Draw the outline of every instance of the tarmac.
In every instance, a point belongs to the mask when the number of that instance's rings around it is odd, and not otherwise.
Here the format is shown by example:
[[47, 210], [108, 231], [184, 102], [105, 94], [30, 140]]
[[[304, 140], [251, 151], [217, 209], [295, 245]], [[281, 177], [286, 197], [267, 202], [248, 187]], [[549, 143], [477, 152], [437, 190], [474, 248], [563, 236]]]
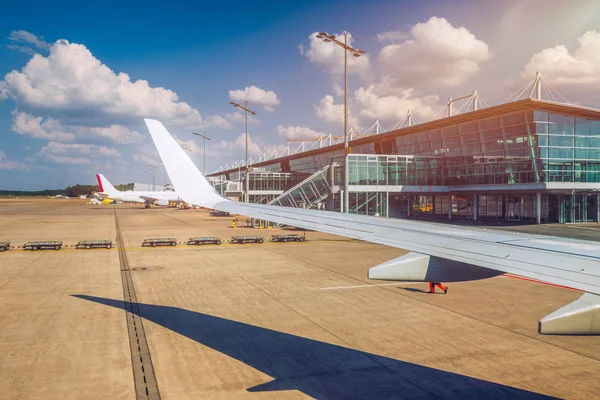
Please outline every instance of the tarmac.
[[[182, 242], [193, 236], [262, 235], [305, 232], [274, 229], [231, 228], [231, 217], [211, 217], [207, 211], [158, 208], [146, 209], [131, 205], [101, 206], [85, 205], [83, 201], [39, 198], [0, 199], [0, 240], [19, 246], [29, 240], [62, 240], [68, 247], [83, 239], [111, 239], [120, 245], [113, 249], [26, 251], [17, 248], [0, 254], [0, 399], [107, 399], [360, 398], [557, 398], [582, 399], [597, 398], [600, 391], [600, 336], [544, 336], [537, 333], [537, 320], [581, 296], [580, 291], [504, 276], [480, 281], [450, 284], [449, 294], [426, 294], [428, 284], [372, 281], [365, 278], [368, 268], [406, 253], [401, 250], [308, 231], [305, 243], [234, 244], [141, 248], [143, 238], [173, 237]], [[599, 224], [510, 227], [506, 229], [566, 236], [582, 235], [600, 239]]]

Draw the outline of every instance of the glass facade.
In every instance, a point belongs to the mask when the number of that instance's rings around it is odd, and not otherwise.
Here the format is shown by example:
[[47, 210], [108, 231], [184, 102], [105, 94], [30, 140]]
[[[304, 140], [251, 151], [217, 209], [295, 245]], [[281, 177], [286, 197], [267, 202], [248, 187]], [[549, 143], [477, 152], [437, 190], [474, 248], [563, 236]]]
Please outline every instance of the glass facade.
[[[597, 221], [600, 217], [600, 200], [596, 192], [600, 190], [600, 118], [585, 118], [581, 115], [596, 115], [600, 113], [571, 111], [567, 105], [553, 106], [548, 110], [565, 110], [561, 113], [532, 108], [514, 112], [517, 107], [505, 108], [513, 112], [477, 118], [463, 118], [460, 123], [451, 124], [435, 123], [401, 129], [391, 134], [374, 135], [351, 143], [351, 152], [344, 167], [344, 149], [317, 150], [274, 161], [264, 167], [265, 174], [253, 173], [250, 182], [250, 191], [287, 190], [328, 165], [335, 165], [330, 173], [332, 193], [326, 202], [331, 210], [340, 210], [340, 194], [347, 171], [350, 188], [348, 209], [354, 213], [394, 217], [421, 215], [454, 215], [469, 218], [493, 218], [518, 221], [535, 221], [538, 206], [535, 191], [541, 191], [540, 220], [551, 222], [574, 222]], [[296, 193], [293, 197], [299, 205], [312, 197], [312, 193]], [[574, 191], [559, 183], [599, 184], [594, 186], [582, 185]], [[271, 195], [256, 195], [255, 201], [271, 201]], [[438, 192], [427, 193], [431, 187], [445, 187]], [[394, 189], [390, 186], [414, 188]], [[535, 104], [529, 107], [547, 108]]]

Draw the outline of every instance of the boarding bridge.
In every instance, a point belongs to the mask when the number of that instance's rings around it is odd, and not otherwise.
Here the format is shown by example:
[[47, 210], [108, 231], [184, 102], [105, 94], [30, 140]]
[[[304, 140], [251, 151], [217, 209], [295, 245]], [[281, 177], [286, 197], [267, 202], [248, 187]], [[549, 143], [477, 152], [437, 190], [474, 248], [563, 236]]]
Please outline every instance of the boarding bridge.
[[328, 173], [331, 166], [329, 164], [306, 179], [266, 204], [289, 207], [304, 208], [317, 208], [332, 192], [332, 188], [328, 178]]

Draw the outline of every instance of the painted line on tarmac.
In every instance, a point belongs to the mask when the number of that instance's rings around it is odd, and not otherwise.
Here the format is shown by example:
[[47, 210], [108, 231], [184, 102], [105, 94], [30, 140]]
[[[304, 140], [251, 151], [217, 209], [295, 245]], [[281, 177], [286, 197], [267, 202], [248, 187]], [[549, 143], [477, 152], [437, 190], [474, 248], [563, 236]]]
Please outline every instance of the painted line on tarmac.
[[371, 284], [361, 285], [349, 286], [329, 287], [319, 288], [319, 290], [342, 290], [349, 289], [370, 288], [377, 287], [394, 286], [412, 284], [423, 284], [423, 282], [402, 282], [400, 281], [395, 283], [377, 284]]
[[128, 261], [120, 230], [116, 208], [113, 207], [119, 255], [127, 325], [129, 338], [136, 399], [160, 400], [160, 395], [156, 378], [141, 316]]

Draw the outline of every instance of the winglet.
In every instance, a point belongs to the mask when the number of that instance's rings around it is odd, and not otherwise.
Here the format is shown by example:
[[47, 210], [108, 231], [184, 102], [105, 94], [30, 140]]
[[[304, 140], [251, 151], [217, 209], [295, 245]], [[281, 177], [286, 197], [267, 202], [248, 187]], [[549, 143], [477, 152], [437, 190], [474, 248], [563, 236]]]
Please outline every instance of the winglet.
[[213, 187], [197, 168], [186, 153], [182, 150], [180, 146], [166, 129], [161, 122], [151, 119], [145, 119], [145, 122], [173, 185], [179, 196], [188, 204], [210, 208], [217, 203], [228, 201], [217, 193]]

